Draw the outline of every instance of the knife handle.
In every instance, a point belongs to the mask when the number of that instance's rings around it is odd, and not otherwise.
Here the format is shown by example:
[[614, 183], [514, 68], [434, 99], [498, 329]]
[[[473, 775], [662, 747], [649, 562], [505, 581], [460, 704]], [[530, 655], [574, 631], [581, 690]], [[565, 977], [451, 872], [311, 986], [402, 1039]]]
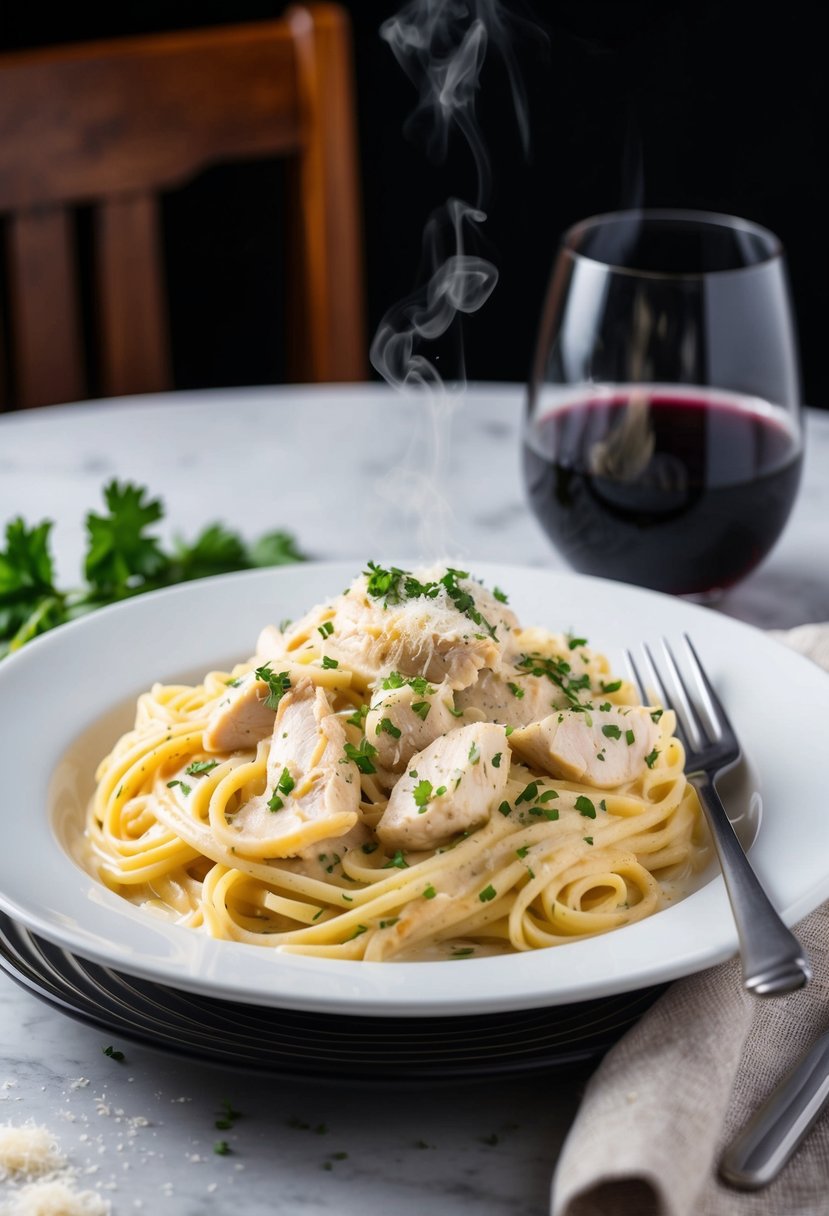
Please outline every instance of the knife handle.
[[720, 1175], [725, 1182], [740, 1189], [755, 1190], [762, 1188], [774, 1179], [793, 1154], [829, 1101], [829, 1031], [820, 1037], [799, 1062], [783, 1079], [728, 1146], [720, 1162]]

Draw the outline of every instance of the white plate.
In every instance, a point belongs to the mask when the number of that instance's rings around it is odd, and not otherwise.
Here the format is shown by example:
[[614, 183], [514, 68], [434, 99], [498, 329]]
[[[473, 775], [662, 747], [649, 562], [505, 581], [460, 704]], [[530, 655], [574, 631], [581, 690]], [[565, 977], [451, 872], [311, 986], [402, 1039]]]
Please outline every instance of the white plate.
[[[93, 784], [94, 765], [130, 723], [134, 697], [154, 681], [192, 677], [250, 656], [262, 625], [299, 614], [342, 589], [358, 571], [350, 564], [312, 564], [202, 580], [105, 609], [44, 636], [0, 664], [0, 769], [3, 791], [0, 813], [0, 907], [41, 936], [87, 958], [133, 974], [205, 994], [273, 1006], [353, 1014], [466, 1014], [573, 1002], [651, 985], [703, 969], [735, 953], [736, 935], [722, 881], [717, 875], [683, 901], [643, 922], [598, 937], [543, 951], [460, 962], [375, 964], [308, 958], [220, 940], [151, 917], [94, 881], [69, 854]], [[751, 860], [787, 923], [792, 924], [829, 895], [829, 805], [819, 757], [826, 754], [829, 679], [820, 669], [749, 627], [695, 605], [632, 587], [579, 576], [475, 562], [469, 568], [489, 585], [503, 586], [522, 623], [577, 632], [609, 655], [619, 671], [623, 647], [687, 631], [692, 635], [748, 752], [761, 772], [762, 821]]]

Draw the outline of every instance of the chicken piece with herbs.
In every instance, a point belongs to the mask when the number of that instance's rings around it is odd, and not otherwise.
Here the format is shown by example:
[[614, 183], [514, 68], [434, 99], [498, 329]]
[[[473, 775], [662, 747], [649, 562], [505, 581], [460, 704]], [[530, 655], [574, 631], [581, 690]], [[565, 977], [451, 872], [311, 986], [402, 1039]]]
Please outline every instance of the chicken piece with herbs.
[[384, 844], [393, 848], [416, 850], [430, 849], [447, 841], [457, 833], [479, 827], [489, 820], [492, 808], [502, 799], [509, 772], [510, 751], [504, 726], [487, 723], [474, 723], [441, 736], [410, 759], [411, 768], [396, 782], [377, 828], [377, 835]]
[[243, 853], [247, 839], [255, 842], [257, 853], [261, 855], [263, 843], [267, 845], [267, 857], [289, 857], [298, 855], [315, 842], [343, 836], [357, 824], [360, 795], [360, 782], [357, 767], [345, 754], [346, 735], [344, 726], [333, 710], [329, 695], [306, 679], [282, 695], [277, 709], [267, 767], [266, 791], [244, 803], [233, 819], [233, 826], [241, 833], [236, 851]]
[[529, 764], [554, 777], [590, 784], [599, 788], [612, 788], [633, 780], [656, 761], [655, 746], [659, 731], [652, 718], [653, 711], [639, 705], [606, 709], [563, 709], [511, 733], [510, 743], [517, 756]]
[[373, 694], [365, 722], [365, 736], [376, 747], [378, 763], [385, 770], [392, 774], [403, 770], [415, 753], [419, 752], [441, 735], [446, 734], [460, 725], [454, 707], [453, 692], [446, 682], [435, 686], [422, 677], [407, 677], [398, 672], [390, 672], [382, 681]]
[[474, 682], [481, 668], [496, 666], [507, 651], [511, 631], [517, 626], [517, 618], [497, 598], [463, 572], [444, 567], [410, 572], [396, 568], [384, 569], [372, 564], [339, 598], [319, 607], [284, 632], [285, 655], [298, 659], [304, 646], [318, 647], [317, 632], [323, 637], [326, 656], [357, 674], [369, 686], [391, 670], [461, 689]]
[[268, 664], [233, 682], [212, 712], [203, 733], [203, 746], [210, 752], [228, 752], [250, 749], [272, 732], [279, 699], [289, 686], [287, 672], [274, 673]]

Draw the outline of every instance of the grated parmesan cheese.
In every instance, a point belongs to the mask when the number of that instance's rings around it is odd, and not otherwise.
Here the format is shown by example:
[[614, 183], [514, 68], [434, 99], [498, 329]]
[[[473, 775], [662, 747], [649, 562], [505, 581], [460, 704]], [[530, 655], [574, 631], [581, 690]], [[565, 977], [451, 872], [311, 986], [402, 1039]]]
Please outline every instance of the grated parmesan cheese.
[[54, 1136], [47, 1128], [30, 1123], [18, 1127], [8, 1124], [0, 1127], [0, 1180], [17, 1175], [35, 1176], [51, 1172], [62, 1167], [65, 1163]]
[[0, 1216], [110, 1216], [111, 1204], [92, 1190], [77, 1191], [70, 1185], [58, 1179], [37, 1181], [24, 1186], [0, 1207]]

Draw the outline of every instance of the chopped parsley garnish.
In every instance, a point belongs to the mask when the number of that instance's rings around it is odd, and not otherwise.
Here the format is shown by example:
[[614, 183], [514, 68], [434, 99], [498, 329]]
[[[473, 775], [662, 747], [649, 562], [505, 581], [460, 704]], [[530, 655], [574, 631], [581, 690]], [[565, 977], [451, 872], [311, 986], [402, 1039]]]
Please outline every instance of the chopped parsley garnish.
[[485, 889], [480, 892], [478, 897], [481, 902], [488, 902], [496, 898], [497, 892], [491, 883]]
[[382, 868], [399, 868], [397, 869], [409, 868], [407, 863], [401, 850], [397, 849], [392, 857], [387, 861]]
[[557, 791], [553, 790], [547, 790], [537, 796], [537, 801], [542, 804], [543, 804], [554, 799], [558, 799], [559, 795]]
[[625, 737], [627, 745], [630, 746], [635, 742], [635, 735], [633, 729], [627, 729], [625, 732]]
[[508, 682], [508, 687], [513, 696], [520, 700], [524, 698], [526, 691], [517, 684], [513, 682]]
[[472, 765], [476, 765], [479, 763], [481, 754], [478, 745], [473, 741], [469, 749], [468, 755], [468, 759]]
[[284, 808], [284, 801], [277, 792], [274, 792], [269, 800], [268, 799], [267, 806], [271, 812], [277, 812]]
[[188, 784], [178, 779], [174, 779], [166, 783], [168, 788], [179, 787], [184, 795], [187, 796], [191, 793], [191, 786]]
[[364, 736], [358, 748], [349, 742], [344, 743], [345, 761], [353, 761], [363, 774], [371, 774], [377, 772], [371, 758], [377, 754], [377, 750]]
[[436, 788], [434, 792], [434, 797], [441, 797], [447, 792], [447, 788], [444, 784]]
[[355, 939], [366, 932], [368, 927], [359, 923], [352, 933], [348, 937], [344, 938], [344, 942], [348, 942]]
[[587, 844], [592, 846], [594, 842], [592, 836], [587, 836], [582, 839], [587, 843]]
[[377, 842], [369, 842], [361, 845], [361, 850], [364, 854], [368, 855], [376, 851], [379, 846]]
[[392, 722], [388, 717], [383, 717], [376, 727], [375, 734], [378, 735], [383, 731], [396, 739], [401, 737], [401, 730], [397, 727]]
[[318, 627], [318, 631], [324, 640], [334, 633], [334, 627], [332, 621], [327, 621]]
[[452, 958], [464, 958], [472, 956], [474, 953], [474, 947], [454, 947], [452, 951]]
[[277, 674], [272, 671], [270, 661], [262, 666], [256, 668], [254, 674], [257, 679], [267, 684], [269, 691], [264, 703], [268, 708], [277, 709], [282, 697], [291, 688], [289, 674], [286, 670]]
[[501, 814], [506, 817], [506, 816], [510, 815], [512, 809], [508, 801], [502, 801], [498, 809]]
[[538, 793], [538, 782], [534, 781], [527, 785], [515, 801], [516, 806], [524, 802], [530, 802], [536, 800]]
[[658, 723], [663, 715], [664, 709], [661, 708], [651, 711], [650, 715], [651, 719], [654, 723]]
[[425, 811], [433, 793], [433, 784], [427, 779], [421, 779], [413, 790], [413, 796], [415, 803], [422, 814]]
[[453, 716], [457, 718], [462, 717], [465, 711], [462, 709], [457, 709], [447, 704], [446, 707]]
[[650, 769], [652, 769], [659, 754], [658, 750], [654, 748], [649, 755], [645, 756], [645, 762]]
[[501, 763], [502, 753], [498, 752], [493, 755], [491, 763], [493, 768], [499, 768]]
[[369, 705], [363, 704], [357, 709], [353, 715], [349, 716], [346, 720], [349, 724], [353, 725], [362, 730], [364, 726], [365, 719], [369, 711]]
[[579, 811], [582, 816], [594, 819], [596, 818], [596, 809], [594, 804], [589, 798], [584, 795], [579, 795], [575, 801], [575, 808]]
[[612, 693], [618, 691], [622, 686], [622, 680], [620, 679], [610, 682], [600, 681], [601, 690], [606, 693]]
[[408, 686], [412, 688], [416, 695], [420, 696], [431, 695], [436, 691], [425, 678], [419, 676], [407, 677], [396, 671], [392, 671], [382, 682], [382, 689], [387, 690], [393, 690]]
[[430, 702], [426, 701], [420, 701], [411, 704], [412, 711], [420, 717], [424, 722], [430, 712], [431, 706]]
[[323, 669], [336, 669], [339, 665], [339, 661], [326, 655], [322, 655], [322, 665]]
[[599, 801], [599, 807], [603, 812], [607, 813], [607, 806], [604, 798]]
[[516, 849], [516, 855], [521, 859], [525, 858], [528, 854], [529, 850], [529, 846], [523, 846]]
[[505, 725], [505, 734], [507, 738], [515, 731], [515, 727], [511, 725]]
[[571, 651], [577, 648], [587, 646], [587, 639], [579, 637], [571, 637], [568, 641], [568, 646]]
[[434, 899], [437, 893], [435, 888], [431, 883], [423, 890], [423, 898], [429, 900]]
[[508, 597], [499, 587], [495, 586], [493, 589], [493, 595], [496, 600], [501, 603], [506, 604], [508, 603]]
[[549, 821], [555, 821], [559, 819], [559, 812], [557, 808], [545, 808], [540, 806], [530, 807], [528, 813], [533, 816], [546, 818]]
[[288, 796], [295, 787], [295, 782], [287, 767], [283, 767], [282, 772], [276, 785], [276, 789], [282, 794]]
[[458, 611], [487, 632], [493, 638], [497, 637], [494, 627], [485, 619], [477, 608], [473, 596], [458, 585], [458, 580], [469, 578], [468, 572], [449, 568], [439, 581], [422, 583], [409, 572], [396, 567], [384, 568], [370, 561], [364, 574], [367, 579], [367, 594], [373, 598], [382, 598], [385, 607], [415, 598], [436, 598], [443, 589]]
[[193, 776], [200, 776], [208, 773], [221, 763], [217, 760], [207, 760], [205, 761], [195, 761], [186, 767], [185, 774]]
[[606, 725], [602, 727], [602, 733], [606, 738], [619, 739], [621, 736], [621, 729], [616, 725]]
[[589, 677], [586, 673], [577, 677], [573, 676], [571, 666], [565, 659], [543, 656], [536, 652], [521, 656], [516, 665], [535, 677], [546, 677], [563, 692], [572, 706], [581, 706], [579, 692], [590, 687]]
[[391, 917], [393, 918], [386, 919], [379, 921], [379, 929], [385, 929], [394, 925], [397, 924], [400, 919], [399, 917]]

